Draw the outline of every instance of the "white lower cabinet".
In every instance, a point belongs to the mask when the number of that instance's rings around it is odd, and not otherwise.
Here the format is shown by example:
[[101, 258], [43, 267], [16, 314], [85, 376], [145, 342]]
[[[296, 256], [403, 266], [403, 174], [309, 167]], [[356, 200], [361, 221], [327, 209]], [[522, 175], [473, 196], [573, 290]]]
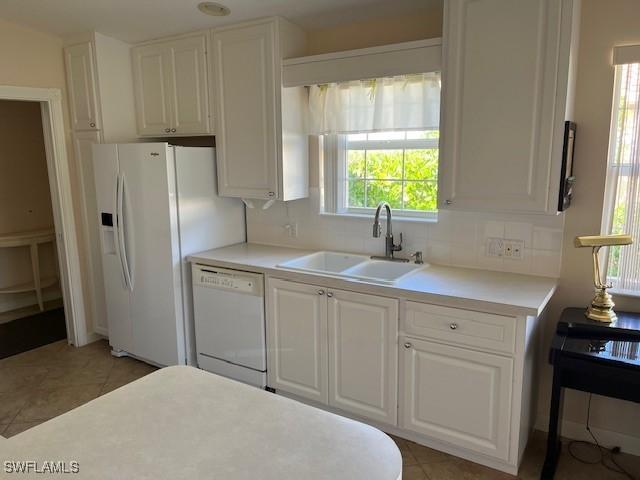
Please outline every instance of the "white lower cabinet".
[[328, 294], [329, 358], [329, 405], [374, 420], [394, 425], [397, 425], [397, 361], [398, 301], [394, 299], [344, 291], [331, 290]]
[[395, 425], [397, 421], [397, 366], [398, 300], [332, 289], [269, 278], [267, 284], [268, 382], [270, 387], [337, 408], [370, 419]]
[[268, 386], [321, 403], [328, 403], [327, 322], [327, 303], [324, 289], [315, 286], [273, 279], [268, 279], [267, 312], [267, 327], [268, 339], [267, 358]]
[[268, 385], [276, 390], [370, 421], [379, 426], [393, 426], [393, 433], [512, 474], [517, 474], [519, 463], [535, 421], [533, 374], [539, 322], [535, 318], [474, 311], [305, 284], [267, 277]]
[[406, 337], [401, 337], [401, 414], [400, 427], [421, 434], [467, 449], [506, 461], [509, 457], [513, 363], [512, 358]]

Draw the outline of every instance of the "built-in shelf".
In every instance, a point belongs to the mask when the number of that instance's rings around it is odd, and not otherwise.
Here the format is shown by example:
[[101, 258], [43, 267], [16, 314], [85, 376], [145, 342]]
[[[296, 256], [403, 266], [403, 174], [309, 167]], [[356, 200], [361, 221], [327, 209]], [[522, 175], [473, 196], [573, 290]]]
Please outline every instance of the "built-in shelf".
[[55, 232], [53, 228], [47, 229], [7, 234], [0, 236], [0, 248], [10, 248], [29, 247], [31, 267], [33, 277], [32, 281], [14, 284], [0, 288], [0, 294], [11, 294], [31, 292], [35, 292], [40, 310], [44, 310], [42, 290], [55, 284], [58, 280], [57, 276], [41, 277], [40, 272], [38, 245], [44, 243], [50, 243], [55, 241]]

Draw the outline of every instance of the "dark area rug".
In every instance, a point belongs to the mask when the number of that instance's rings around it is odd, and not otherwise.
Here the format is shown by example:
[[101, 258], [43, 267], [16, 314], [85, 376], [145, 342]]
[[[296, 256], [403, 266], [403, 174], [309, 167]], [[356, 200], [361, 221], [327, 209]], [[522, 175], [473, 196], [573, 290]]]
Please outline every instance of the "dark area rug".
[[65, 317], [63, 308], [58, 308], [18, 319], [6, 323], [0, 324], [0, 359], [39, 347], [66, 338], [66, 330]]

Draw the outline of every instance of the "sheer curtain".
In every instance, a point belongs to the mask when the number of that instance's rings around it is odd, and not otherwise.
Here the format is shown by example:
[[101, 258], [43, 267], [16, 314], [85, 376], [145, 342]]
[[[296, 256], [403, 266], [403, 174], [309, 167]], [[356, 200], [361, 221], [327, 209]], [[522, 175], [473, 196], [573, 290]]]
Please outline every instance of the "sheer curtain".
[[622, 293], [640, 294], [640, 111], [640, 63], [628, 63], [616, 65], [614, 100], [612, 118], [603, 222], [603, 232], [615, 234], [631, 234], [635, 244], [622, 247], [612, 247], [608, 253], [608, 264], [607, 275], [615, 290]]
[[427, 73], [311, 86], [309, 94], [310, 119], [311, 133], [318, 134], [365, 132], [388, 130], [437, 129], [439, 124], [440, 98], [440, 74], [436, 72]]

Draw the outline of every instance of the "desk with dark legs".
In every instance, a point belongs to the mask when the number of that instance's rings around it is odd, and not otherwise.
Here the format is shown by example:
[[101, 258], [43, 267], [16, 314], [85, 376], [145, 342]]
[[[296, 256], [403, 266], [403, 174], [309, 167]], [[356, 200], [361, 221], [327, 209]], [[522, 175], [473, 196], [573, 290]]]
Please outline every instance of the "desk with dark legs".
[[559, 424], [561, 417], [563, 390], [567, 388], [640, 403], [640, 313], [617, 312], [618, 319], [610, 324], [606, 324], [590, 320], [585, 317], [583, 308], [567, 308], [562, 312], [550, 350], [550, 362], [553, 366], [553, 378], [547, 451], [541, 475], [542, 480], [553, 479], [561, 445], [559, 439]]

